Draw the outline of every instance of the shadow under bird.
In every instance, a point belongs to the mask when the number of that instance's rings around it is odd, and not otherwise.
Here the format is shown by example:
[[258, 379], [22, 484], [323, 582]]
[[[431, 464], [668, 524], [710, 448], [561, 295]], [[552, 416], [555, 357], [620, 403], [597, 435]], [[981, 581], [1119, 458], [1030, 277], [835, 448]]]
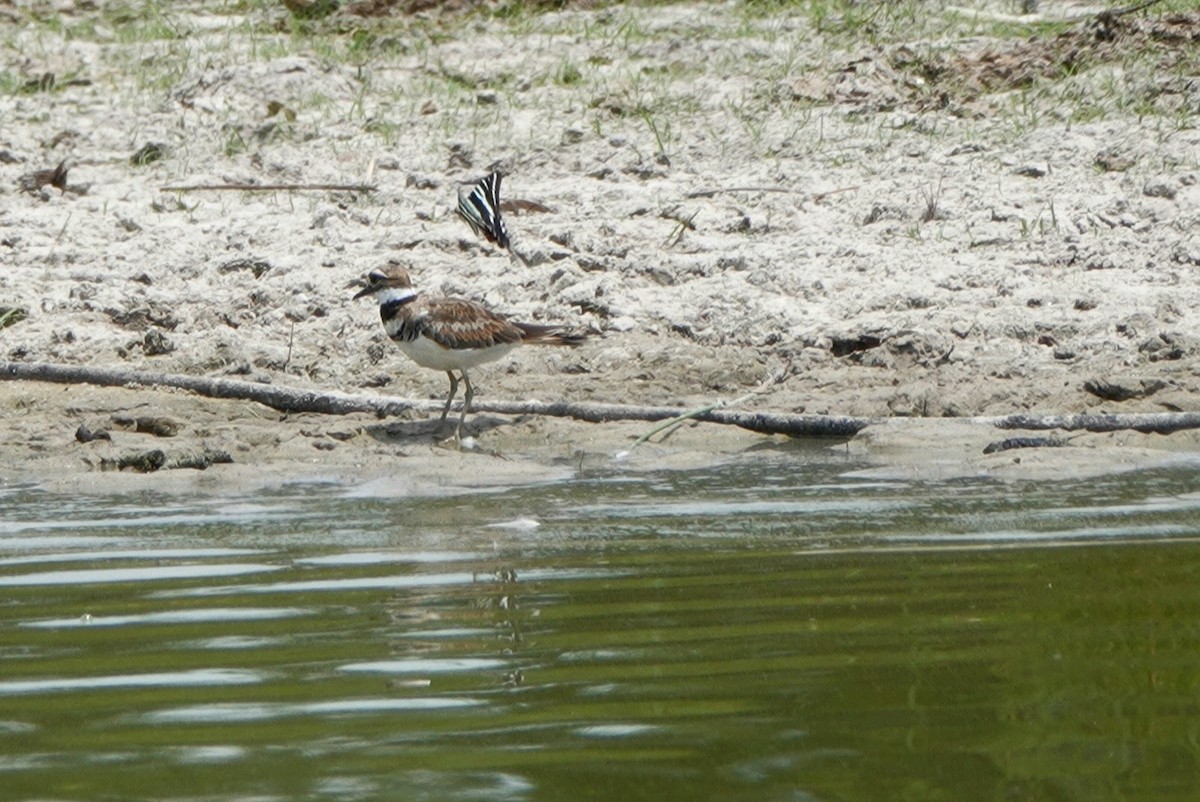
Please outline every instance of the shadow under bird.
[[406, 355], [419, 366], [446, 372], [450, 382], [450, 390], [438, 424], [444, 424], [458, 388], [459, 374], [465, 386], [464, 402], [455, 432], [455, 440], [461, 443], [461, 430], [474, 395], [468, 369], [501, 358], [518, 346], [531, 345], [579, 346], [588, 338], [588, 332], [564, 326], [531, 324], [513, 321], [472, 300], [449, 297], [424, 296], [414, 288], [407, 270], [395, 262], [369, 272], [364, 286], [353, 298], [373, 297], [378, 301], [382, 323], [388, 335]]

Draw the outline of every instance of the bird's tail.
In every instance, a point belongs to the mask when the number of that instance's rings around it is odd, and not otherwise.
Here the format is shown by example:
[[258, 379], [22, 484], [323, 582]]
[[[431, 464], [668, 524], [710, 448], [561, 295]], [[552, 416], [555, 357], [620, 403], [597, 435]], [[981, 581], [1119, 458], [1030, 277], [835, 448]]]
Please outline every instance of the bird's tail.
[[523, 323], [514, 323], [523, 333], [522, 342], [529, 344], [534, 344], [576, 347], [582, 344], [595, 332], [588, 329], [560, 326]]

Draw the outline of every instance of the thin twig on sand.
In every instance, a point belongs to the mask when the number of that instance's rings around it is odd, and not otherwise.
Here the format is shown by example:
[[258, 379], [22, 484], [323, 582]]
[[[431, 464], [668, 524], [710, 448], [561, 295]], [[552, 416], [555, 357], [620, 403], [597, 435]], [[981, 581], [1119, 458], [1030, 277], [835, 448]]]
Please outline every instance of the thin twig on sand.
[[[688, 199], [707, 197], [713, 197], [719, 194], [749, 192], [783, 193], [787, 194], [799, 192], [796, 188], [784, 187], [747, 186], [743, 187], [715, 188], [690, 192], [683, 196]], [[846, 192], [856, 191], [859, 186], [840, 188], [810, 195], [807, 200], [818, 202], [831, 195]]]
[[1144, 0], [1146, 1], [1122, 7], [1104, 10], [1096, 14], [1097, 19], [1102, 22], [1115, 20], [1120, 17], [1136, 13], [1145, 10], [1163, 1], [1161, 0]]
[[169, 192], [210, 191], [338, 191], [371, 193], [377, 190], [377, 186], [372, 184], [335, 184], [317, 183], [283, 184], [230, 183], [224, 184], [181, 185], [160, 187], [160, 191]]
[[678, 416], [669, 419], [637, 438], [631, 446], [630, 450], [646, 442], [654, 435], [661, 431], [675, 428], [687, 421], [715, 410], [730, 407], [736, 407], [771, 388], [784, 382], [792, 373], [790, 359], [786, 364], [766, 378], [763, 382], [745, 394], [731, 401], [721, 400], [714, 403], [690, 410]]
[[1031, 24], [1049, 21], [1061, 23], [1073, 23], [1089, 19], [1104, 25], [1110, 25], [1122, 17], [1139, 12], [1158, 4], [1163, 0], [1143, 0], [1145, 1], [1126, 6], [1108, 9], [1097, 12], [1091, 10], [1069, 14], [1059, 17], [1053, 17], [1036, 13], [1036, 4], [1021, 15], [1015, 15], [958, 6], [947, 6], [946, 11], [966, 18], [1018, 24]]

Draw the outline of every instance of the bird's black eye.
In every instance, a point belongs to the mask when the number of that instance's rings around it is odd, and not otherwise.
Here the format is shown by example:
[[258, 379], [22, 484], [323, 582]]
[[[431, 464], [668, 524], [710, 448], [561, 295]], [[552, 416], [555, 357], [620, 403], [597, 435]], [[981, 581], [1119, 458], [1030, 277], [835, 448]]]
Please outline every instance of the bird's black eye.
[[387, 279], [381, 271], [371, 271], [368, 275], [368, 282], [371, 284], [378, 284], [383, 282]]

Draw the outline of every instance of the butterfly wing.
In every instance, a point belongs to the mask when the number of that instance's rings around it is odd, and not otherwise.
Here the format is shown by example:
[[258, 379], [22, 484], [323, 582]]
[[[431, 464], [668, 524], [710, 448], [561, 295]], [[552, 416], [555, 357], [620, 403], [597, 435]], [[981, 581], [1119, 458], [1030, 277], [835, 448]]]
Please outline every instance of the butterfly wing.
[[499, 188], [502, 176], [499, 172], [493, 172], [477, 183], [469, 193], [460, 190], [457, 211], [477, 235], [481, 235], [501, 248], [508, 249], [509, 239], [500, 212]]

